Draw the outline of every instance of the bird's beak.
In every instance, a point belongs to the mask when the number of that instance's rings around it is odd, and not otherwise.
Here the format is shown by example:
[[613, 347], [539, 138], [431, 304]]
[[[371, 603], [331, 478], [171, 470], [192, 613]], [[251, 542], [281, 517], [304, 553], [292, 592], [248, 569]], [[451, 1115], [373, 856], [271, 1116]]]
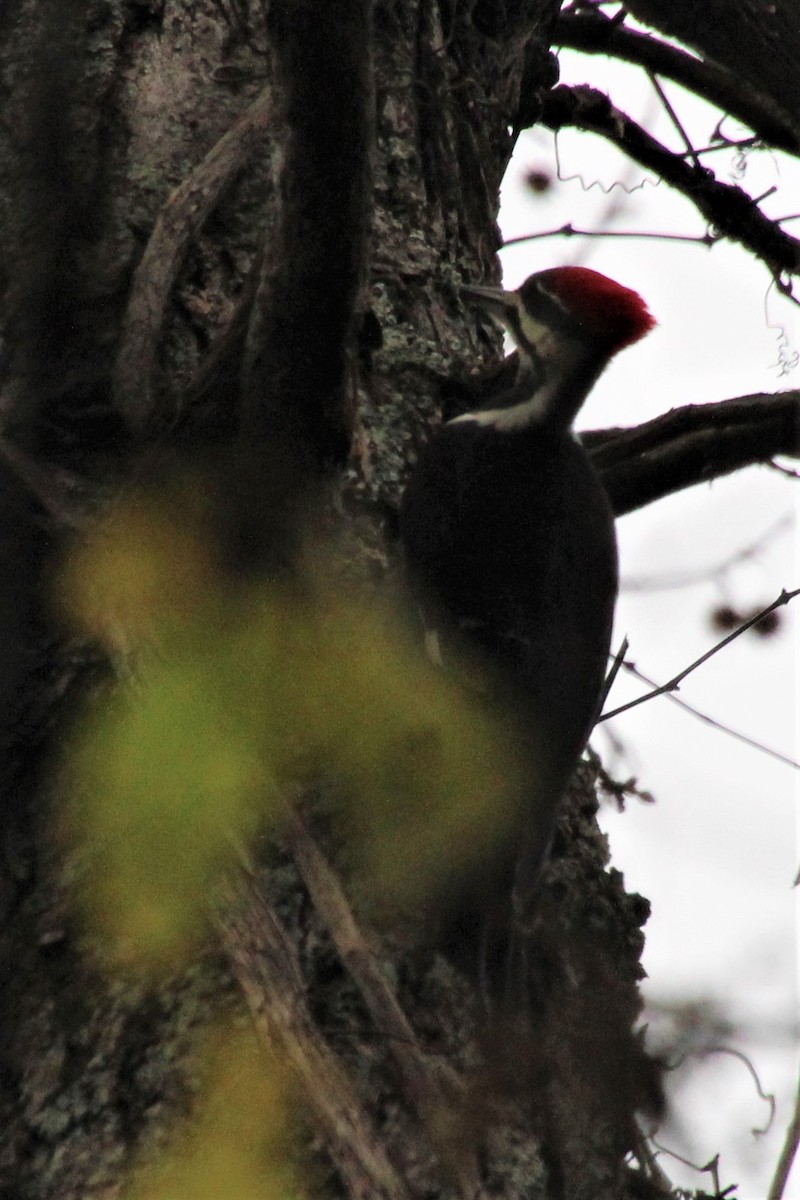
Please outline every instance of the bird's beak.
[[507, 292], [500, 288], [470, 286], [460, 286], [459, 291], [462, 298], [475, 303], [487, 314], [510, 329], [517, 314], [516, 294], [512, 292]]

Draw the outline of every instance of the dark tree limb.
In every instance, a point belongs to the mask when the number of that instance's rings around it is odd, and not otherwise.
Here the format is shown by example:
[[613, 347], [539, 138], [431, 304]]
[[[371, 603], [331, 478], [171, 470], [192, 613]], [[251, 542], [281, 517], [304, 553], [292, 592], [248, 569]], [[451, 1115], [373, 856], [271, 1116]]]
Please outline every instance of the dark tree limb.
[[556, 26], [554, 44], [589, 53], [597, 53], [621, 59], [676, 82], [752, 128], [761, 140], [793, 154], [800, 152], [800, 139], [796, 128], [787, 124], [782, 110], [765, 95], [746, 85], [740, 76], [714, 62], [702, 60], [651, 35], [632, 30], [597, 11], [567, 11], [562, 13]]
[[284, 160], [279, 186], [279, 208], [274, 242], [266, 248], [263, 272], [250, 323], [243, 386], [243, 444], [279, 441], [295, 454], [307, 454], [313, 467], [346, 460], [353, 421], [346, 402], [345, 369], [359, 292], [364, 278], [372, 196], [371, 182], [374, 111], [371, 32], [372, 0], [272, 0], [268, 14], [268, 30], [275, 74], [276, 100], [284, 125]]
[[752, 464], [767, 462], [775, 455], [800, 456], [800, 390], [769, 395], [755, 394], [710, 405], [688, 406], [673, 410], [636, 428], [593, 431], [581, 436], [610, 496], [615, 514], [620, 516], [694, 484], [706, 482]]
[[766, 263], [774, 277], [800, 272], [800, 241], [784, 232], [775, 222], [764, 216], [753, 199], [737, 186], [720, 182], [708, 168], [695, 165], [665, 147], [625, 114], [613, 106], [607, 96], [593, 88], [560, 86], [545, 97], [542, 123], [555, 132], [565, 127], [574, 127], [606, 138], [632, 159], [654, 173], [689, 199], [708, 222], [722, 235], [741, 244]]
[[627, 0], [626, 7], [637, 19], [690, 47], [706, 60], [710, 59], [724, 67], [754, 90], [769, 97], [773, 104], [781, 108], [786, 126], [800, 130], [800, 75], [796, 69], [800, 54], [800, 29], [796, 0], [704, 0], [701, 4], [694, 0]]

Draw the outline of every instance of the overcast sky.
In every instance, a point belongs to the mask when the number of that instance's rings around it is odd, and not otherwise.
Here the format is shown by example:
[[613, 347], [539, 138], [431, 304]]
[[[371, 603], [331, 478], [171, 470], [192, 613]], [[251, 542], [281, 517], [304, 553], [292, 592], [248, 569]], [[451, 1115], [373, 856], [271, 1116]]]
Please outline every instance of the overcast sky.
[[[629, 890], [641, 891], [653, 904], [644, 959], [653, 1003], [713, 1000], [738, 1027], [719, 1043], [747, 1055], [778, 1106], [769, 1134], [753, 1136], [770, 1118], [744, 1063], [729, 1053], [692, 1059], [669, 1077], [678, 1120], [658, 1134], [662, 1143], [701, 1164], [720, 1154], [720, 1186], [739, 1183], [739, 1200], [764, 1200], [791, 1113], [798, 1074], [798, 889], [791, 888], [800, 863], [798, 771], [702, 723], [662, 697], [612, 721], [612, 742], [601, 727], [592, 742], [621, 779], [633, 773], [657, 803], [630, 801], [621, 816], [608, 808], [601, 820]], [[502, 251], [505, 286], [514, 287], [534, 271], [569, 262], [590, 266], [641, 292], [659, 323], [657, 330], [615, 360], [579, 415], [578, 428], [636, 424], [676, 406], [800, 386], [800, 310], [771, 290], [767, 270], [740, 247], [720, 243], [711, 249], [668, 241], [546, 238]], [[677, 674], [723, 635], [711, 625], [711, 612], [724, 603], [740, 611], [767, 606], [782, 590], [800, 586], [796, 514], [799, 485], [761, 466], [685, 492], [618, 521], [623, 584], [614, 639], [630, 639], [629, 658], [660, 683]], [[571, 223], [578, 228], [704, 234], [703, 222], [688, 203], [591, 136], [563, 132], [557, 139], [562, 179], [536, 197], [524, 182], [529, 168], [555, 173], [554, 136], [536, 130], [522, 137], [504, 189], [501, 223], [506, 239]], [[798, 602], [781, 611], [781, 629], [770, 639], [747, 633], [684, 682], [679, 696], [702, 712], [791, 758], [798, 759]], [[562, 82], [591, 82], [672, 147], [680, 143], [646, 80], [623, 66], [564, 52]], [[708, 158], [720, 177], [758, 195], [774, 185], [778, 190], [764, 205], [771, 216], [800, 210], [800, 164], [774, 154], [750, 154], [743, 167], [728, 149]], [[672, 86], [668, 91], [696, 145], [707, 145], [720, 114]], [[676, 1185], [713, 1191], [712, 1180], [663, 1154], [659, 1162]], [[619, 679], [611, 699], [614, 707], [644, 690], [635, 680]], [[796, 1165], [785, 1197], [800, 1200], [800, 1166]], [[749, 546], [754, 552], [715, 573]], [[698, 579], [681, 587], [673, 584], [688, 573]], [[654, 1033], [665, 1018], [650, 1013]], [[788, 227], [800, 237], [800, 221]]]

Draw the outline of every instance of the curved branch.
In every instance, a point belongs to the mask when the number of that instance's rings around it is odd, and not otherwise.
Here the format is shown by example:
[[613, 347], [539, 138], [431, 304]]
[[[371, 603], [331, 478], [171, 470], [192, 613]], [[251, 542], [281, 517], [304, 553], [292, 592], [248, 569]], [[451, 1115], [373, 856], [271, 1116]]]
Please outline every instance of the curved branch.
[[243, 113], [184, 182], [175, 189], [159, 215], [134, 275], [115, 362], [113, 382], [114, 404], [132, 430], [140, 433], [156, 416], [156, 402], [152, 388], [154, 367], [167, 303], [192, 239], [202, 228], [224, 190], [245, 166], [261, 142], [272, 118], [271, 91], [265, 90]]
[[800, 77], [796, 68], [800, 54], [800, 26], [798, 22], [796, 0], [693, 0], [627, 0], [625, 7], [638, 21], [678, 41], [703, 57], [723, 66], [739, 79], [761, 94], [768, 94], [772, 102], [782, 110], [785, 123], [797, 128], [797, 115], [800, 110]]
[[800, 241], [790, 236], [762, 213], [753, 199], [737, 186], [721, 182], [706, 168], [689, 163], [680, 155], [670, 151], [625, 114], [613, 106], [606, 95], [589, 87], [568, 87], [561, 85], [545, 96], [542, 123], [555, 132], [565, 127], [573, 127], [602, 136], [613, 143], [626, 155], [650, 170], [689, 199], [709, 223], [722, 235], [741, 244], [766, 263], [773, 275], [794, 274], [800, 272]]
[[739, 76], [713, 62], [700, 59], [651, 35], [631, 30], [598, 12], [563, 12], [557, 21], [554, 38], [554, 44], [589, 53], [597, 53], [618, 58], [670, 79], [691, 91], [752, 128], [758, 137], [778, 148], [794, 154], [800, 153], [800, 141], [796, 130], [788, 125], [781, 110], [766, 97], [745, 84]]
[[606, 488], [617, 516], [636, 510], [673, 492], [723, 476], [743, 467], [768, 461], [777, 454], [800, 458], [800, 390], [769, 395], [756, 394], [707, 405], [682, 407], [635, 428], [592, 431], [581, 435]]

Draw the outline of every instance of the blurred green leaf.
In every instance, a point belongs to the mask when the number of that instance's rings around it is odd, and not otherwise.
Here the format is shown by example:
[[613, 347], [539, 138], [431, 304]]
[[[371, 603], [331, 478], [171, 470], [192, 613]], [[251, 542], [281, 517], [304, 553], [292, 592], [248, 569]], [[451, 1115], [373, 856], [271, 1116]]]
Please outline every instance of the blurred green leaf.
[[194, 1114], [172, 1146], [160, 1155], [157, 1161], [135, 1172], [123, 1194], [124, 1200], [297, 1200], [306, 1194], [296, 1178], [293, 1167], [292, 1104], [282, 1072], [275, 1060], [267, 1060], [251, 1033], [226, 1033], [212, 1041], [206, 1051], [205, 1084], [194, 1106]]
[[256, 583], [233, 580], [214, 564], [212, 540], [204, 529], [201, 506], [178, 509], [139, 496], [74, 552], [64, 572], [60, 601], [77, 626], [132, 654], [136, 682], [89, 706], [69, 756], [73, 799], [69, 812], [69, 836], [85, 848], [86, 912], [91, 924], [111, 937], [115, 956], [147, 962], [170, 961], [190, 950], [205, 930], [206, 905], [219, 873], [256, 834], [280, 822], [288, 788], [321, 777], [336, 781], [350, 808], [342, 816], [353, 862], [383, 898], [418, 899], [496, 836], [519, 793], [518, 771], [498, 722], [482, 702], [427, 663], [395, 612], [351, 585], [343, 586], [334, 553], [318, 545], [307, 555], [302, 578]]

